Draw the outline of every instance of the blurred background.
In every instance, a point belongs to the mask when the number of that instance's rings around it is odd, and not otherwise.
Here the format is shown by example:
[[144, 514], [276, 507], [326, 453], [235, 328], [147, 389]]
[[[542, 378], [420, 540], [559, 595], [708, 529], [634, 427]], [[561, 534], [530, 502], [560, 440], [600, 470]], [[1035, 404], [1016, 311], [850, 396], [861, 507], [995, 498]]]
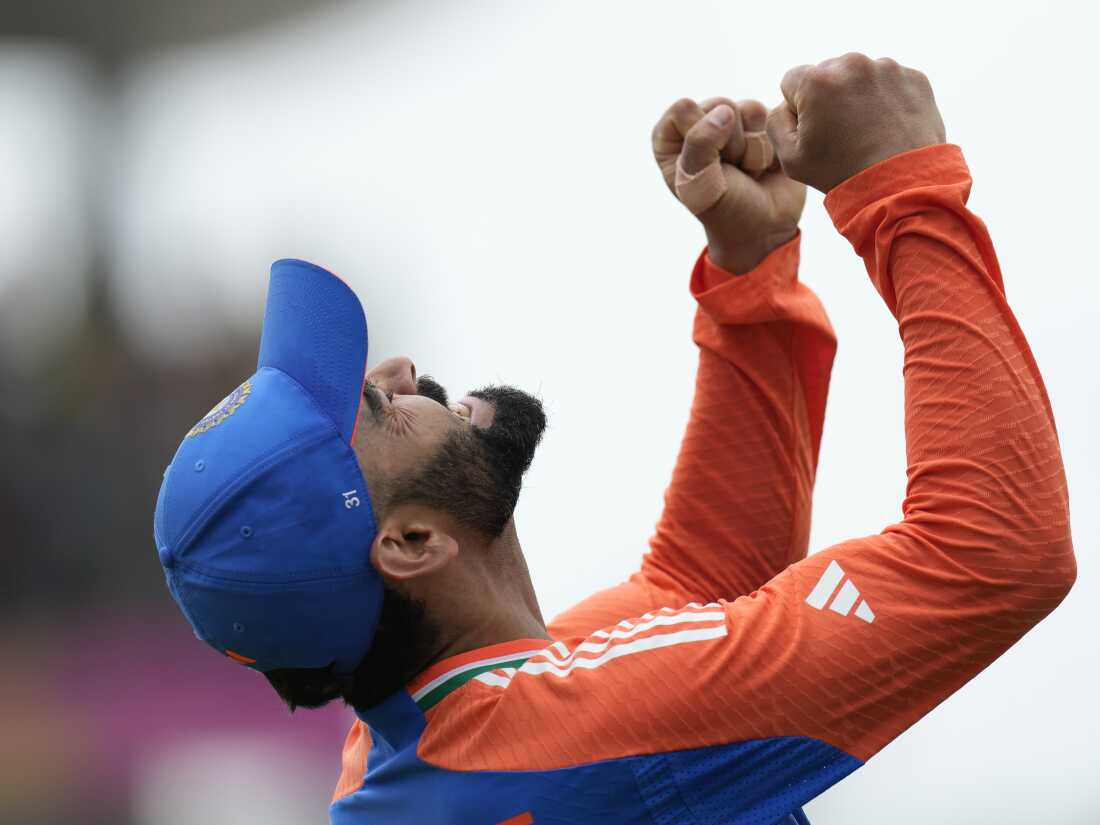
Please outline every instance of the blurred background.
[[[551, 424], [516, 517], [546, 615], [632, 572], [655, 522], [690, 403], [695, 361], [687, 280], [704, 236], [664, 187], [649, 151], [649, 129], [678, 96], [779, 99], [778, 82], [786, 68], [856, 50], [894, 58], [929, 74], [952, 141], [963, 146], [976, 182], [970, 205], [991, 227], [1012, 303], [1042, 368], [1055, 409], [1071, 487], [1079, 582], [1062, 607], [994, 665], [859, 772], [808, 806], [814, 823], [1100, 823], [1097, 582], [1100, 384], [1094, 331], [1100, 326], [1094, 48], [1096, 21], [1082, 3], [919, 3], [899, 17], [879, 3], [518, 3], [87, 0], [0, 4], [0, 678], [0, 822], [135, 825], [324, 822], [351, 713], [341, 706], [289, 715], [262, 678], [222, 659], [195, 639], [167, 593], [150, 534], [158, 480], [184, 432], [254, 368], [269, 262], [284, 256], [309, 258], [338, 271], [359, 291], [370, 321], [372, 362], [405, 353], [457, 395], [487, 382], [506, 381], [542, 394]], [[823, 297], [840, 337], [815, 499], [814, 548], [877, 531], [899, 517], [904, 485], [901, 350], [895, 324], [811, 190], [804, 219], [802, 278]]]

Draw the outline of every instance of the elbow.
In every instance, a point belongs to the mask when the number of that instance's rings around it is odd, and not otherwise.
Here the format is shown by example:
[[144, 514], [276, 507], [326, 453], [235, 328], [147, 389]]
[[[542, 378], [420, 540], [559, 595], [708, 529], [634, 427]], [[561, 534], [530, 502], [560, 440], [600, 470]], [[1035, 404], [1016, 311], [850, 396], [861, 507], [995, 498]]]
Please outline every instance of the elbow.
[[1066, 597], [1076, 582], [1077, 567], [1067, 507], [1050, 508], [1041, 500], [1031, 499], [1005, 516], [996, 530], [983, 531], [986, 542], [998, 534], [1003, 538], [996, 552], [1005, 571], [1009, 571], [1006, 584], [1033, 603], [1044, 614], [1054, 610]]
[[1006, 491], [1003, 500], [1016, 502], [1017, 506], [1008, 510], [1009, 515], [1004, 521], [1007, 535], [1014, 536], [1011, 552], [1015, 559], [1026, 560], [1024, 574], [1017, 584], [1031, 593], [1048, 612], [1057, 607], [1066, 597], [1076, 582], [1077, 566], [1073, 544], [1067, 492], [1063, 486], [1045, 491], [1034, 489], [1026, 496], [1017, 490]]
[[1073, 587], [1077, 577], [1077, 566], [1071, 538], [1067, 531], [1064, 535], [1046, 544], [1046, 552], [1036, 558], [1029, 571], [1022, 576], [1019, 585], [1031, 592], [1032, 597], [1037, 599], [1044, 613], [1052, 611], [1063, 601]]
[[1077, 566], [1071, 538], [1067, 532], [1063, 540], [1059, 543], [1058, 552], [1055, 556], [1054, 571], [1052, 583], [1057, 591], [1057, 597], [1056, 604], [1061, 602], [1071, 590], [1077, 578]]
[[927, 529], [928, 516], [909, 520], [886, 530], [918, 540], [918, 546], [935, 556], [950, 580], [960, 584], [967, 582], [979, 589], [975, 592], [987, 596], [997, 592], [1014, 611], [1026, 603], [1036, 621], [1055, 609], [1068, 595], [1077, 578], [1077, 565], [1068, 524], [1028, 530], [966, 532], [957, 529], [953, 531]]

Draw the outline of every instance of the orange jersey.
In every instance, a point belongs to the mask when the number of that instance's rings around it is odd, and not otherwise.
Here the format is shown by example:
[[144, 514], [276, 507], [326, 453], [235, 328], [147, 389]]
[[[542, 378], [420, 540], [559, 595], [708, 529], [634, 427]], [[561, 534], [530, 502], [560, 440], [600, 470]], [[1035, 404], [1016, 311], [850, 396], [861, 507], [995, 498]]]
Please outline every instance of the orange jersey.
[[694, 404], [662, 514], [639, 571], [622, 584], [589, 597], [551, 622], [552, 642], [518, 639], [439, 662], [380, 706], [359, 714], [345, 745], [343, 771], [330, 812], [333, 822], [502, 823], [767, 823], [804, 821], [798, 807], [850, 773], [993, 661], [1060, 602], [1075, 578], [1065, 479], [1051, 408], [1033, 357], [1006, 301], [1000, 271], [985, 225], [965, 207], [972, 181], [958, 146], [936, 145], [902, 154], [872, 166], [829, 192], [825, 204], [835, 224], [862, 257], [873, 284], [897, 319], [903, 343], [908, 484], [900, 521], [876, 535], [848, 540], [806, 558], [811, 499], [835, 340], [823, 307], [797, 276], [799, 236], [741, 277], [722, 272], [701, 254], [690, 287], [699, 304], [693, 334], [700, 351]]

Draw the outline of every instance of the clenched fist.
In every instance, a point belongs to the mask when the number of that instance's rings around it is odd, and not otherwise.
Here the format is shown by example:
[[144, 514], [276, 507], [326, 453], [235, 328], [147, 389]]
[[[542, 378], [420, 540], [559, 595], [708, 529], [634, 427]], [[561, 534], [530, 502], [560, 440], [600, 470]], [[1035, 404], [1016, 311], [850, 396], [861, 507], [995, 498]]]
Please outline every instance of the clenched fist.
[[670, 106], [652, 130], [653, 153], [670, 190], [677, 198], [677, 163], [682, 167], [681, 183], [686, 175], [701, 180], [709, 165], [714, 165], [717, 199], [696, 215], [706, 231], [709, 255], [713, 263], [730, 272], [742, 274], [756, 266], [768, 253], [794, 237], [805, 200], [805, 186], [789, 178], [775, 161], [761, 173], [749, 174], [741, 169], [761, 159], [760, 144], [746, 138], [746, 134], [764, 131], [767, 108], [758, 101], [748, 100], [735, 103], [725, 98], [711, 98], [700, 103], [684, 98]]
[[859, 53], [851, 53], [813, 65], [800, 65], [786, 72], [780, 85], [785, 100], [767, 115], [767, 132], [787, 175], [825, 192], [870, 166], [893, 155], [945, 141], [945, 130], [927, 76], [887, 58], [873, 60]]

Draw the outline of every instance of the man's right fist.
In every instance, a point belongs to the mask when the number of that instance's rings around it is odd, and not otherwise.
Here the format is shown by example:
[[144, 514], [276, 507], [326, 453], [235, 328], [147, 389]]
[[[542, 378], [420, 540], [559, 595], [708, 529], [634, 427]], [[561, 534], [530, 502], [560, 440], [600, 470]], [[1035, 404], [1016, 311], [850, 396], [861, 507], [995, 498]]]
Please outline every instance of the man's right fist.
[[899, 153], [945, 141], [945, 131], [928, 79], [923, 73], [902, 66], [890, 58], [874, 60], [855, 52], [814, 65], [800, 65], [786, 72], [780, 85], [785, 101], [769, 113], [766, 127], [784, 171], [790, 177], [825, 192], [871, 165]]

